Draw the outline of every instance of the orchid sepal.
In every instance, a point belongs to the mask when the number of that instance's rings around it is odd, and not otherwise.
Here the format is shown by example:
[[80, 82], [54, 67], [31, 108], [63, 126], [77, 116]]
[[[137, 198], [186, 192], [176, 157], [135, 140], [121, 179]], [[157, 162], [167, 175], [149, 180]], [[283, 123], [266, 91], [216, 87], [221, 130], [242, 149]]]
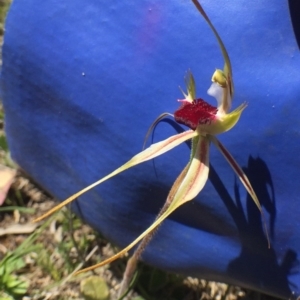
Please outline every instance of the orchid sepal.
[[97, 181], [76, 193], [59, 204], [40, 217], [33, 220], [33, 222], [37, 222], [49, 216], [55, 212], [73, 201], [83, 194], [107, 180], [124, 171], [134, 166], [156, 157], [172, 149], [182, 143], [197, 136], [199, 134], [197, 131], [189, 130], [176, 135], [174, 135], [164, 140], [151, 145], [151, 146], [132, 157], [129, 161], [106, 176]]
[[126, 247], [116, 254], [109, 258], [95, 265], [76, 272], [75, 275], [92, 270], [110, 263], [124, 255], [142, 240], [146, 236], [162, 223], [167, 217], [179, 207], [185, 203], [194, 199], [198, 195], [205, 185], [208, 178], [209, 168], [209, 139], [205, 136], [199, 135], [194, 138], [194, 143], [192, 151], [195, 154], [186, 167], [182, 172], [180, 176], [184, 174], [178, 185], [175, 188], [174, 196], [172, 193], [173, 187], [170, 192], [168, 198], [172, 198], [171, 203], [167, 210], [148, 227], [145, 231]]
[[214, 34], [217, 40], [223, 56], [225, 62], [224, 65], [223, 71], [226, 77], [229, 91], [231, 97], [233, 97], [234, 89], [234, 87], [232, 77], [232, 71], [230, 59], [225, 46], [220, 36], [205, 12], [198, 0], [192, 0], [193, 3], [197, 9], [206, 21], [210, 27]]

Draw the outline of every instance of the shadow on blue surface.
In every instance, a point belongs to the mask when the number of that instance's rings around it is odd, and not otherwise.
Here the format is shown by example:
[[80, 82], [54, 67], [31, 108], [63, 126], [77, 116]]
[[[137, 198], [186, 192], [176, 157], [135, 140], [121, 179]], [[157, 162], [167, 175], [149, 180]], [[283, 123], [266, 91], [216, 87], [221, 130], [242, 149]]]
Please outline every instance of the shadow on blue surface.
[[[268, 242], [265, 235], [260, 214], [249, 195], [247, 195], [247, 210], [245, 215], [242, 205], [242, 202], [239, 191], [239, 187], [236, 183], [234, 184], [235, 200], [232, 199], [215, 170], [211, 168], [210, 177], [213, 182], [213, 184], [231, 215], [240, 233], [239, 237], [242, 246], [239, 256], [231, 261], [228, 266], [228, 273], [238, 280], [241, 272], [248, 275], [247, 281], [255, 286], [261, 285], [265, 287], [269, 286], [273, 286], [272, 291], [276, 294], [276, 290], [273, 285], [276, 281], [276, 286], [280, 286], [280, 290], [287, 295], [292, 293], [288, 280], [288, 276], [294, 267], [299, 264], [296, 252], [287, 249], [284, 259], [280, 266], [274, 249], [268, 249], [266, 246]], [[249, 156], [248, 167], [244, 169], [257, 194], [258, 198], [262, 199], [261, 203], [270, 216], [270, 226], [271, 238], [274, 239], [274, 226], [276, 214], [275, 195], [270, 173], [264, 161], [259, 158], [255, 159]], [[253, 246], [257, 256], [264, 257], [264, 260], [260, 261], [253, 254]], [[251, 274], [256, 274], [256, 276], [250, 275]]]
[[300, 2], [296, 0], [289, 0], [289, 5], [291, 18], [294, 30], [295, 36], [296, 37], [299, 49], [300, 49]]

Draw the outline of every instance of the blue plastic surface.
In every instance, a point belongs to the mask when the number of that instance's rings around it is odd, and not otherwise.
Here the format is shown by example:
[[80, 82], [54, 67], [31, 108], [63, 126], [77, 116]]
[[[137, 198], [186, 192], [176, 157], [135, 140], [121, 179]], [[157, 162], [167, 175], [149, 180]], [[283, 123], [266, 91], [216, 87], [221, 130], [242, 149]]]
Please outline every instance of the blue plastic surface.
[[[6, 116], [6, 131], [12, 156], [23, 169], [55, 197], [61, 200], [110, 172], [141, 150], [145, 134], [153, 120], [162, 112], [174, 112], [178, 106], [177, 99], [182, 97], [177, 85], [182, 85], [186, 70], [191, 69], [197, 82], [197, 95], [215, 104], [206, 93], [213, 71], [223, 66], [221, 54], [213, 35], [190, 1], [158, 0], [106, 2], [102, 1], [14, 0], [7, 19], [3, 53], [3, 65], [1, 78], [2, 94]], [[172, 271], [235, 284], [284, 298], [300, 295], [299, 257], [300, 253], [300, 186], [299, 182], [300, 168], [300, 52], [294, 35], [287, 2], [268, 0], [237, 0], [224, 3], [220, 1], [202, 1], [203, 5], [226, 45], [232, 61], [235, 89], [234, 108], [246, 100], [249, 104], [237, 126], [220, 138], [248, 175], [264, 208], [271, 237], [272, 248], [268, 250], [260, 214], [223, 157], [212, 146], [210, 179], [198, 198], [179, 209], [163, 225], [143, 256], [144, 262]], [[73, 207], [85, 220], [111, 240], [121, 246], [126, 245], [141, 233], [153, 220], [163, 203], [171, 185], [189, 158], [189, 149], [185, 144], [155, 160], [157, 178], [151, 161], [129, 170], [81, 197]], [[176, 133], [178, 129], [173, 123], [161, 122], [155, 130], [154, 142]]]

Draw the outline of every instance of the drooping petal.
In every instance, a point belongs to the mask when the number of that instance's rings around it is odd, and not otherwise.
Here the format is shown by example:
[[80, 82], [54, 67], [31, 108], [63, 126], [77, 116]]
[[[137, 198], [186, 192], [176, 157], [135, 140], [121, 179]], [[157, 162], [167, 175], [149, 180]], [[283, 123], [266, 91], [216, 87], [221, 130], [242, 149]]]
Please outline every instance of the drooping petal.
[[270, 247], [270, 242], [267, 228], [265, 219], [261, 205], [255, 192], [248, 178], [241, 168], [232, 156], [224, 146], [216, 137], [210, 135], [210, 139], [220, 151], [228, 162], [237, 175], [249, 194], [258, 208], [261, 213], [263, 220], [264, 225], [269, 249]]
[[171, 117], [175, 117], [173, 115], [167, 112], [165, 113], [163, 113], [156, 118], [149, 128], [146, 134], [143, 145], [143, 149], [145, 148], [147, 141], [151, 133], [160, 121], [169, 116]]
[[182, 173], [184, 176], [175, 193], [172, 202], [167, 210], [149, 227], [135, 240], [129, 245], [119, 252], [110, 258], [100, 263], [77, 272], [75, 273], [77, 274], [91, 270], [100, 267], [109, 263], [121, 257], [131, 249], [147, 235], [158, 226], [175, 210], [180, 206], [189, 201], [195, 198], [198, 194], [203, 188], [207, 180], [209, 171], [209, 142], [208, 138], [200, 135], [193, 140], [193, 157], [187, 166], [188, 170], [184, 169]]
[[40, 217], [35, 219], [34, 222], [37, 222], [47, 217], [64, 206], [68, 204], [80, 196], [103, 182], [120, 173], [134, 166], [146, 161], [154, 158], [172, 149], [182, 143], [197, 136], [199, 132], [190, 130], [170, 137], [163, 141], [153, 144], [149, 147], [143, 151], [139, 153], [133, 157], [126, 163], [108, 175], [99, 180], [78, 192], [73, 195]]

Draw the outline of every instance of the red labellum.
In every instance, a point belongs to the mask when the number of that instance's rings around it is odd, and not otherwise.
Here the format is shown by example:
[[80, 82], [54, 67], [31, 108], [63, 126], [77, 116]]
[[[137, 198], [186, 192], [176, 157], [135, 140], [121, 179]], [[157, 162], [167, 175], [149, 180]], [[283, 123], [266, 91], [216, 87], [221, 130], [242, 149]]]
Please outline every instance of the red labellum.
[[209, 104], [201, 99], [196, 99], [191, 103], [185, 100], [181, 106], [174, 114], [175, 121], [181, 124], [183, 124], [194, 130], [196, 129], [198, 125], [203, 124], [209, 124], [216, 119], [216, 114], [218, 110], [217, 108]]

